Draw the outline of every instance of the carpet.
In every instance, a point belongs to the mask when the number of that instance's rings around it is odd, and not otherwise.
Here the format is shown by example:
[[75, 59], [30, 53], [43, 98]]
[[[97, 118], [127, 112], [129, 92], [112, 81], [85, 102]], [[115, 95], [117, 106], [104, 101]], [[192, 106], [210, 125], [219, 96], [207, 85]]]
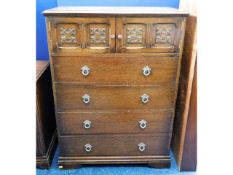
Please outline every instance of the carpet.
[[36, 170], [36, 174], [39, 175], [196, 175], [196, 172], [179, 172], [179, 170], [174, 159], [174, 157], [172, 153], [171, 154], [171, 167], [168, 169], [158, 169], [150, 167], [146, 165], [94, 165], [85, 165], [78, 169], [64, 170], [59, 170], [57, 164], [59, 152], [59, 148], [57, 148], [52, 164], [51, 168], [47, 170], [37, 169]]

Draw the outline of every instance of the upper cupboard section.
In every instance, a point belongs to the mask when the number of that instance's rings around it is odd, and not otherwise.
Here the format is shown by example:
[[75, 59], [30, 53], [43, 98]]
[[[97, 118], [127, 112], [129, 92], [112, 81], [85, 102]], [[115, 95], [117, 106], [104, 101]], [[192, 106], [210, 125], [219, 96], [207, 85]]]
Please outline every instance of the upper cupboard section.
[[104, 53], [115, 52], [115, 18], [52, 18], [47, 20], [47, 27], [49, 32], [50, 38], [50, 48], [52, 52], [68, 52], [89, 53], [87, 52], [94, 53]]
[[128, 52], [140, 52], [144, 53], [153, 52], [178, 52], [180, 41], [181, 43], [182, 29], [181, 30], [183, 18], [127, 18], [121, 17], [123, 18], [117, 18], [116, 23], [117, 24], [116, 35], [117, 39], [116, 40], [117, 45], [116, 50], [123, 53]]
[[179, 51], [184, 30], [183, 25], [185, 21], [183, 17], [173, 17], [137, 18], [127, 17], [97, 18], [91, 17], [87, 18], [83, 17], [75, 17], [71, 18], [53, 17], [47, 19], [47, 24], [51, 53], [61, 52], [84, 53], [115, 53], [113, 52], [122, 53], [146, 53], [167, 52], [174, 53]]

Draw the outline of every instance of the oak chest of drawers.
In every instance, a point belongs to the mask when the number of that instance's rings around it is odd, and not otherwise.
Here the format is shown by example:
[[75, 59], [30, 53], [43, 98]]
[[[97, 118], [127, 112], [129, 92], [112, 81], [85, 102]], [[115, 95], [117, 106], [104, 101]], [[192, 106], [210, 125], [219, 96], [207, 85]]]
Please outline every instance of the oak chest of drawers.
[[85, 164], [128, 163], [145, 163], [157, 167], [166, 167], [170, 165], [170, 141], [172, 133], [173, 122], [180, 68], [181, 57], [185, 26], [187, 13], [178, 11], [174, 9], [167, 9], [144, 7], [65, 7], [61, 7], [45, 11], [48, 39], [56, 112], [56, 118], [58, 129], [58, 136], [60, 147], [59, 168], [73, 168]]

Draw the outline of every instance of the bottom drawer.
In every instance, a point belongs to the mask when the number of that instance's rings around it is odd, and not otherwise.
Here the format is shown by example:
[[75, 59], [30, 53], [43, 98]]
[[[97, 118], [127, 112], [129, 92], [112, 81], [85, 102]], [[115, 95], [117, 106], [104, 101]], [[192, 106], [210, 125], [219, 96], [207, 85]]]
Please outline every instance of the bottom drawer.
[[164, 156], [169, 155], [170, 145], [170, 134], [161, 134], [153, 135], [149, 134], [127, 135], [116, 134], [114, 135], [101, 135], [65, 136], [60, 136], [61, 158], [62, 157], [69, 157], [90, 156]]

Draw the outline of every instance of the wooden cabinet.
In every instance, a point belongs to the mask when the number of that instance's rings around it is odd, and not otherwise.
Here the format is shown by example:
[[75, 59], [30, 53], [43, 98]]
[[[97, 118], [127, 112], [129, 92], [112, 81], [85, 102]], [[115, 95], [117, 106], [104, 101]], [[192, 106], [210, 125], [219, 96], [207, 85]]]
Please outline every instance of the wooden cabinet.
[[59, 142], [61, 148], [59, 160], [59, 168], [73, 168], [85, 164], [128, 163], [145, 163], [155, 167], [168, 167], [170, 163], [170, 142], [171, 138], [180, 68], [183, 38], [187, 13], [181, 12], [174, 9], [147, 8], [127, 7], [119, 7], [115, 8], [109, 7], [87, 7], [65, 8], [61, 7], [45, 11], [47, 23], [48, 39], [50, 51], [51, 68], [53, 79], [54, 96], [55, 100]]
[[36, 79], [37, 77], [36, 86], [36, 164], [38, 168], [49, 168], [51, 164], [53, 157], [57, 144], [56, 126], [54, 106], [51, 77], [50, 72], [49, 65], [48, 61], [37, 61], [36, 66], [37, 72]]

